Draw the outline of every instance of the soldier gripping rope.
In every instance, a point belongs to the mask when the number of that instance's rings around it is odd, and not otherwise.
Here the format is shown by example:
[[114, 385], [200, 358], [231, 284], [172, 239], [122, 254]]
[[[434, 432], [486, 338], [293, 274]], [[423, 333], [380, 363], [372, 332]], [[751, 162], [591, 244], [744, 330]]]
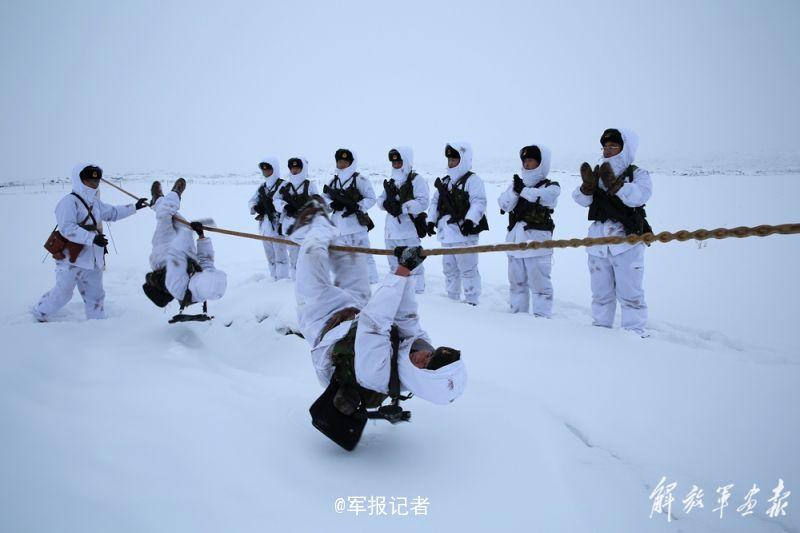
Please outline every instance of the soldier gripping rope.
[[[424, 261], [420, 247], [400, 247], [395, 250], [398, 260], [397, 269], [381, 281], [368, 301], [361, 303], [359, 297], [369, 290], [367, 267], [364, 254], [331, 254], [328, 248], [339, 234], [328, 218], [323, 198], [313, 198], [300, 214], [294, 231], [303, 234], [303, 243], [298, 261], [295, 291], [300, 329], [310, 346], [317, 376], [325, 391], [311, 407], [312, 423], [323, 433], [346, 449], [352, 450], [356, 445], [369, 415], [395, 422], [409, 418], [399, 405], [405, 391], [437, 404], [449, 404], [463, 393], [468, 378], [458, 350], [445, 347], [434, 348], [428, 334], [421, 328], [411, 273]], [[393, 397], [391, 405], [383, 406], [370, 414], [366, 409], [380, 406], [387, 396]], [[331, 268], [330, 262], [347, 262], [349, 268]], [[329, 279], [331, 270], [336, 274], [334, 280]]]
[[128, 217], [147, 205], [147, 199], [139, 198], [134, 204], [111, 206], [98, 199], [97, 191], [103, 172], [99, 166], [92, 164], [80, 164], [72, 169], [72, 191], [59, 201], [55, 209], [57, 224], [44, 246], [56, 261], [56, 286], [42, 296], [31, 312], [39, 322], [46, 322], [71, 300], [76, 285], [84, 301], [86, 319], [105, 319], [103, 277], [107, 240], [100, 227], [101, 221], [117, 221]]
[[[180, 306], [180, 312], [169, 322], [190, 321], [205, 321], [211, 319], [206, 314], [206, 301], [219, 299], [224, 295], [227, 285], [227, 274], [215, 267], [213, 245], [211, 239], [205, 236], [202, 222], [191, 222], [191, 230], [174, 218], [180, 217], [179, 211], [182, 197], [186, 187], [185, 179], [179, 178], [166, 196], [163, 194], [160, 182], [154, 182], [151, 187], [152, 200], [151, 205], [156, 214], [156, 227], [152, 241], [152, 252], [150, 258], [151, 271], [145, 277], [145, 282], [142, 287], [146, 296], [158, 307], [166, 307], [174, 298]], [[203, 302], [203, 314], [183, 315], [183, 309], [195, 303]], [[193, 230], [198, 236], [196, 244], [192, 236]]]

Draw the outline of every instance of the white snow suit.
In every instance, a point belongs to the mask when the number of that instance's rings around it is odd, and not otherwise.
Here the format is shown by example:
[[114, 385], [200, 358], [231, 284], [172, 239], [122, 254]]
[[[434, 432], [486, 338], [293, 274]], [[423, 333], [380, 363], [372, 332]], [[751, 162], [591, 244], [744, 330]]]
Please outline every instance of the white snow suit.
[[[622, 314], [622, 327], [643, 336], [647, 318], [647, 308], [642, 285], [644, 269], [644, 255], [645, 245], [641, 243], [633, 245], [624, 244], [591, 246], [587, 248], [592, 294], [592, 313], [595, 326], [613, 327], [617, 298], [620, 302]], [[641, 207], [648, 201], [652, 193], [652, 183], [649, 173], [643, 169], [636, 169], [632, 180], [623, 184], [616, 195], [627, 207]], [[620, 128], [623, 140], [623, 150], [611, 158], [601, 158], [599, 164], [608, 161], [617, 177], [633, 164], [638, 144], [638, 136], [632, 131]], [[608, 220], [604, 222], [593, 221], [589, 228], [588, 237], [619, 236], [626, 235], [623, 225], [619, 221]], [[593, 197], [582, 193], [579, 186], [572, 192], [573, 199], [581, 206], [588, 207], [593, 203]], [[603, 190], [607, 190], [601, 180], [597, 185]]]
[[[262, 241], [271, 277], [273, 280], [289, 278], [289, 263], [287, 245], [268, 241]], [[277, 157], [266, 157], [262, 161], [271, 164], [274, 173], [260, 186], [249, 200], [248, 205], [251, 214], [256, 215], [255, 207], [259, 204], [262, 190], [273, 203], [278, 191], [283, 182], [280, 178], [280, 167]], [[284, 238], [280, 233], [281, 213], [276, 209], [276, 214], [274, 222], [265, 214], [259, 223], [259, 232], [262, 236]]]
[[[274, 204], [276, 209], [281, 215], [281, 232], [285, 235], [288, 230], [294, 223], [295, 219], [294, 214], [289, 214], [287, 210], [288, 205], [283, 199], [281, 194], [284, 190], [293, 195], [301, 194], [305, 190], [306, 186], [304, 182], [308, 181], [308, 196], [319, 194], [316, 184], [308, 178], [308, 161], [304, 158], [300, 158], [303, 163], [303, 168], [298, 174], [294, 175], [290, 172], [278, 192], [274, 197]], [[296, 274], [296, 267], [299, 250], [299, 246], [293, 246], [287, 245], [287, 249], [289, 257], [289, 270], [291, 279], [295, 280]], [[285, 238], [298, 243], [302, 242], [302, 237], [297, 236]]]
[[[357, 172], [358, 164], [358, 157], [355, 151], [350, 150], [354, 160], [348, 167], [337, 172], [327, 185], [332, 188], [346, 189], [352, 185], [355, 179], [355, 186], [364, 198], [357, 203], [361, 210], [366, 213], [376, 202], [375, 192], [369, 180], [362, 175], [354, 176]], [[335, 243], [343, 246], [370, 247], [370, 242], [367, 228], [359, 223], [355, 215], [343, 216], [343, 211], [333, 211], [331, 218], [338, 229], [340, 234]], [[369, 273], [370, 283], [377, 283], [378, 275], [374, 256], [366, 255]], [[329, 204], [332, 200], [328, 195], [322, 194]]]
[[[447, 292], [450, 299], [459, 300], [463, 283], [464, 298], [467, 303], [477, 305], [481, 291], [481, 279], [478, 267], [478, 254], [463, 254], [459, 255], [445, 255], [442, 260]], [[463, 236], [458, 224], [449, 224], [450, 216], [446, 215], [440, 218], [438, 212], [439, 191], [434, 189], [428, 214], [428, 221], [437, 223], [437, 237], [444, 248], [471, 246], [478, 244], [478, 235]], [[470, 206], [465, 218], [469, 219], [477, 226], [486, 211], [486, 195], [483, 181], [477, 174], [473, 174], [466, 180], [465, 189], [469, 196]], [[454, 168], [447, 168], [448, 175], [443, 181], [447, 184], [448, 190], [452, 190], [457, 180], [471, 170], [473, 152], [470, 144], [462, 142], [448, 144], [460, 153], [461, 157], [459, 164]]]
[[[153, 250], [150, 257], [150, 264], [153, 271], [166, 266], [166, 289], [179, 302], [183, 301], [188, 289], [191, 294], [193, 303], [219, 299], [225, 294], [227, 283], [227, 274], [215, 268], [213, 243], [209, 237], [197, 238], [196, 247], [192, 230], [183, 225], [173, 221], [173, 215], [179, 215], [180, 198], [176, 192], [172, 191], [165, 196], [158, 199], [153, 207], [156, 213], [156, 229], [152, 240]], [[202, 272], [197, 272], [190, 276], [187, 271], [189, 257], [202, 267]]]
[[[533, 301], [533, 313], [537, 316], [552, 317], [553, 291], [551, 277], [553, 249], [525, 250], [508, 252], [508, 275], [510, 291], [510, 306], [512, 312], [528, 313], [531, 298]], [[561, 190], [557, 183], [546, 181], [550, 169], [551, 153], [549, 149], [538, 144], [542, 159], [538, 168], [531, 170], [521, 169], [519, 175], [525, 185], [520, 194], [514, 192], [513, 184], [497, 198], [500, 209], [508, 213], [517, 206], [520, 197], [532, 203], [536, 203], [554, 210]], [[540, 229], [525, 229], [526, 221], [517, 221], [507, 234], [505, 242], [514, 243], [533, 241], [539, 242], [552, 239], [552, 232]]]
[[[104, 307], [103, 271], [105, 266], [104, 257], [104, 248], [94, 244], [93, 240], [98, 233], [81, 228], [81, 224], [92, 224], [91, 218], [87, 217], [87, 211], [82, 202], [71, 193], [60, 200], [55, 209], [55, 213], [59, 231], [67, 240], [84, 245], [76, 260], [72, 262], [68, 253], [65, 259], [56, 260], [56, 286], [42, 296], [33, 309], [34, 317], [40, 321], [45, 321], [70, 301], [76, 285], [84, 301], [86, 319], [102, 319], [106, 317]], [[80, 172], [91, 163], [77, 165], [72, 171], [72, 192], [80, 195], [87, 204], [98, 224], [104, 221], [117, 221], [132, 215], [137, 211], [133, 204], [112, 206], [101, 201], [97, 196], [97, 190], [89, 188], [82, 183], [79, 176]]]
[[[374, 294], [360, 312], [355, 344], [355, 369], [357, 381], [365, 388], [388, 394], [391, 354], [390, 331], [393, 323], [399, 327], [401, 341], [398, 353], [398, 366], [401, 389], [434, 403], [443, 404], [451, 402], [463, 393], [467, 379], [464, 363], [460, 360], [436, 370], [418, 369], [411, 362], [409, 357], [412, 346], [417, 339], [430, 346], [430, 339], [420, 327], [412, 279], [389, 273], [378, 286]], [[338, 260], [329, 254], [328, 247], [337, 235], [336, 229], [323, 217], [317, 215], [304, 239], [298, 264], [296, 291], [298, 317], [301, 331], [312, 348], [312, 359], [318, 379], [323, 387], [327, 387], [334, 372], [330, 353], [334, 345], [349, 332], [352, 321], [345, 321], [327, 332], [321, 339], [317, 339], [332, 314], [347, 307], [361, 307], [352, 296], [353, 290], [362, 291], [367, 282], [366, 261], [360, 260], [361, 268], [339, 270], [350, 274], [349, 278], [331, 283], [329, 261]]]
[[[393, 249], [398, 246], [418, 246], [422, 242], [409, 215], [418, 215], [427, 211], [430, 201], [429, 187], [423, 176], [415, 175], [412, 182], [413, 186], [412, 190], [413, 197], [405, 202], [401, 206], [402, 213], [398, 216], [394, 216], [387, 213], [385, 224], [385, 241], [387, 249]], [[399, 190], [406, 182], [413, 168], [413, 150], [408, 147], [397, 147], [396, 149], [400, 154], [403, 164], [402, 168], [398, 169], [392, 168], [391, 179]], [[413, 271], [412, 275], [415, 282], [415, 293], [423, 293], [425, 289], [424, 263]], [[395, 272], [397, 265], [397, 258], [392, 255], [387, 257], [390, 272]], [[378, 198], [377, 202], [380, 209], [386, 211], [383, 205], [386, 198], [385, 188]]]

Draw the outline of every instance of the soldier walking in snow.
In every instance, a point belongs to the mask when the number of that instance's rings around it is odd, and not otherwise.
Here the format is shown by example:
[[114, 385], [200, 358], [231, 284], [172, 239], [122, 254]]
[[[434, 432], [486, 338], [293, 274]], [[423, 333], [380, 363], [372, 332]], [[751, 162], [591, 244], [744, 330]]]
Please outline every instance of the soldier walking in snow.
[[84, 301], [87, 319], [106, 319], [104, 307], [103, 271], [105, 266], [104, 258], [108, 242], [99, 225], [102, 221], [116, 221], [128, 217], [147, 205], [147, 199], [141, 198], [134, 204], [111, 206], [101, 201], [97, 196], [97, 191], [102, 175], [102, 168], [91, 164], [80, 164], [72, 170], [72, 192], [59, 201], [55, 209], [58, 231], [54, 231], [46, 246], [56, 261], [56, 286], [41, 297], [33, 309], [33, 315], [39, 322], [44, 322], [71, 300], [76, 285]]

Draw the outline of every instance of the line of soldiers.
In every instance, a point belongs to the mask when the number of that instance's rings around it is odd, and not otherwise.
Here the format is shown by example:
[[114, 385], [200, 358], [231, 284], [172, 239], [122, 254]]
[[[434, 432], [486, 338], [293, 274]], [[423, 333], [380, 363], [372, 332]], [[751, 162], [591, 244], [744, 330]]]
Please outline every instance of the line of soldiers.
[[[369, 180], [358, 173], [358, 158], [352, 150], [343, 148], [335, 151], [336, 173], [322, 189], [322, 196], [332, 211], [331, 220], [339, 232], [333, 244], [370, 247], [368, 232], [375, 226], [368, 212], [373, 205], [386, 212], [385, 247], [418, 246], [425, 236], [436, 236], [444, 249], [478, 245], [480, 232], [488, 230], [486, 193], [483, 181], [472, 169], [472, 147], [466, 142], [452, 142], [445, 146], [446, 176], [434, 179], [432, 196], [427, 182], [414, 171], [412, 148], [401, 146], [388, 151], [391, 174], [377, 197]], [[589, 208], [590, 237], [640, 234], [651, 230], [645, 218], [644, 205], [652, 193], [652, 184], [648, 172], [633, 165], [639, 138], [631, 130], [606, 129], [601, 136], [602, 156], [593, 169], [587, 162], [581, 166], [581, 183], [572, 194], [576, 203]], [[647, 309], [642, 288], [644, 244], [588, 247], [594, 325], [612, 327], [618, 299], [622, 308], [622, 327], [645, 336]], [[553, 215], [561, 190], [559, 183], [548, 179], [552, 152], [541, 144], [531, 144], [520, 149], [521, 168], [498, 199], [500, 213], [508, 216], [506, 242], [548, 241], [553, 238]], [[278, 159], [269, 156], [258, 164], [265, 180], [250, 199], [249, 208], [258, 221], [261, 235], [286, 238], [299, 210], [319, 191], [308, 177], [307, 160], [300, 158], [289, 159], [290, 179], [281, 180]], [[528, 250], [508, 252], [508, 274], [511, 311], [548, 318], [552, 317], [553, 291], [551, 279], [553, 249]], [[452, 299], [476, 306], [482, 291], [477, 253], [442, 256], [447, 295]], [[263, 242], [272, 279], [295, 278], [299, 247]], [[420, 265], [412, 274], [416, 294], [425, 291], [425, 268]], [[367, 255], [369, 282], [376, 283], [378, 278], [373, 255]], [[390, 272], [397, 268], [396, 257], [388, 256]], [[332, 268], [347, 268], [345, 262], [331, 261]], [[369, 300], [368, 289], [357, 299], [361, 304]], [[292, 240], [301, 243], [302, 239], [293, 235]]]

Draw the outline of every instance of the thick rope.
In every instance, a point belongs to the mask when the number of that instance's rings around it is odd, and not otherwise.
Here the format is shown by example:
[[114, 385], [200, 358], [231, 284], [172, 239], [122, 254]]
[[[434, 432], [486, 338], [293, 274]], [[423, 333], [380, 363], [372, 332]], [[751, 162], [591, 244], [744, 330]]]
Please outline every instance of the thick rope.
[[[776, 234], [783, 235], [800, 233], [800, 222], [776, 225], [761, 225], [753, 227], [741, 226], [733, 228], [697, 229], [693, 231], [683, 230], [675, 232], [646, 233], [641, 235], [614, 236], [578, 239], [535, 241], [451, 248], [424, 249], [422, 255], [427, 256], [516, 251], [538, 249], [575, 248], [598, 245], [631, 244], [644, 243], [649, 245], [656, 242], [667, 243], [676, 240], [682, 242], [689, 240], [697, 240], [756, 237], [764, 237]], [[206, 226], [203, 230], [234, 236], [294, 246], [301, 245], [291, 240]], [[330, 250], [390, 256], [394, 254], [392, 250], [333, 245]], [[138, 197], [103, 178], [102, 181], [138, 201]], [[189, 227], [189, 222], [176, 216], [174, 220]]]

